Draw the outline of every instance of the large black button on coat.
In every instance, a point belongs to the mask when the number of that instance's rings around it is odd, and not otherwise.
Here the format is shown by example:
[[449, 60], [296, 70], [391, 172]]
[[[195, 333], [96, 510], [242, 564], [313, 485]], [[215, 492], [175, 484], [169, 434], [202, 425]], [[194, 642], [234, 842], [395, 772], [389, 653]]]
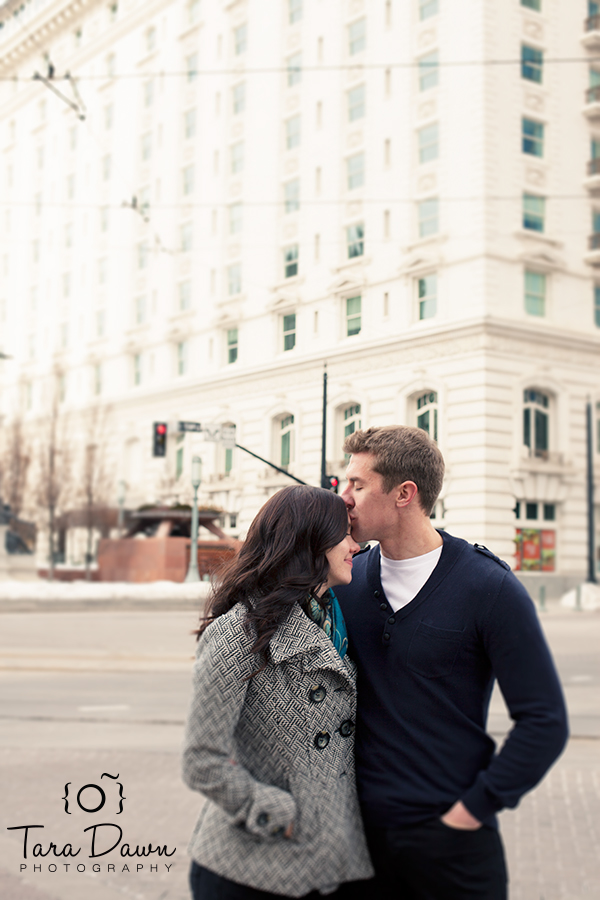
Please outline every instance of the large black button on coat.
[[351, 736], [355, 730], [355, 723], [349, 719], [342, 722], [339, 729], [339, 732], [341, 736], [346, 738]]
[[330, 741], [330, 736], [328, 732], [322, 732], [317, 733], [314, 739], [314, 744], [317, 749], [321, 750], [327, 747]]
[[318, 685], [309, 690], [309, 698], [311, 702], [316, 703], [320, 703], [324, 701], [326, 697], [327, 693], [325, 687], [322, 685]]

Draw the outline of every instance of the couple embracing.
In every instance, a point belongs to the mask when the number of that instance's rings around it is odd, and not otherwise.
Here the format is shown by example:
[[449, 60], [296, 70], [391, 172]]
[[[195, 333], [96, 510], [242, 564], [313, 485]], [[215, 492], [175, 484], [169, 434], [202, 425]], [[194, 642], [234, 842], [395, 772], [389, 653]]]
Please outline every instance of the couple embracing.
[[[384, 427], [355, 432], [346, 440], [348, 486], [341, 497], [318, 488], [289, 486], [270, 498], [253, 521], [238, 558], [224, 571], [200, 627], [192, 702], [184, 749], [184, 779], [207, 798], [192, 836], [190, 883], [194, 900], [266, 900], [275, 896], [354, 900], [506, 900], [507, 876], [496, 814], [514, 806], [540, 780], [562, 750], [567, 736], [566, 714], [560, 685], [530, 598], [507, 565], [488, 550], [434, 529], [430, 515], [442, 487], [444, 464], [439, 449], [423, 430], [405, 427]], [[496, 678], [514, 724], [500, 749], [486, 731], [487, 707]], [[377, 541], [379, 545], [359, 553], [359, 542]]]

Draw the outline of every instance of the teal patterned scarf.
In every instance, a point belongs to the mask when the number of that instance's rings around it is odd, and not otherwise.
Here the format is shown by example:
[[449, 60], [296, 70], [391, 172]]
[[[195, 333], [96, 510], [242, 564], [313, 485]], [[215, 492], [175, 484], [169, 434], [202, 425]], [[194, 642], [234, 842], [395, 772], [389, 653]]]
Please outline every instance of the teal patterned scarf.
[[304, 608], [309, 618], [322, 628], [334, 645], [339, 655], [343, 660], [348, 648], [348, 638], [344, 618], [339, 602], [332, 590], [328, 589], [320, 598], [320, 602], [309, 596]]

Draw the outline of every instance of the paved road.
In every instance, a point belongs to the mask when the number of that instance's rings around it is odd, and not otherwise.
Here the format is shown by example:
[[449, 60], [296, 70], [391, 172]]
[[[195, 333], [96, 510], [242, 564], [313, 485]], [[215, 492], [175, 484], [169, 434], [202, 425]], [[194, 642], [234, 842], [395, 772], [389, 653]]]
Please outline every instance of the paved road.
[[[141, 900], [187, 900], [185, 848], [200, 800], [182, 785], [179, 775], [179, 748], [189, 693], [189, 669], [194, 647], [190, 632], [195, 625], [193, 613], [53, 613], [0, 614], [0, 900], [110, 900], [129, 897]], [[600, 717], [598, 709], [600, 678], [600, 614], [551, 611], [542, 617], [569, 701], [574, 738], [563, 757], [538, 789], [526, 798], [517, 811], [503, 814], [502, 825], [511, 873], [511, 900], [598, 900], [600, 896]], [[122, 824], [122, 844], [177, 847], [168, 859], [123, 860], [130, 872], [109, 871], [103, 858], [98, 858], [99, 872], [91, 872], [84, 827], [106, 821]], [[67, 841], [83, 850], [72, 862], [56, 858], [57, 871], [47, 871], [53, 856], [23, 861], [23, 832], [5, 829], [23, 824], [45, 824], [31, 844], [41, 840], [44, 850], [52, 840], [60, 847]], [[86, 784], [103, 786], [107, 806], [97, 813], [82, 812], [73, 801], [78, 790]], [[491, 730], [500, 737], [508, 726], [501, 698], [495, 695], [490, 720]], [[101, 773], [118, 774], [126, 797], [121, 818], [117, 818], [114, 782]], [[83, 805], [96, 805], [98, 790], [89, 787], [82, 795]], [[71, 782], [71, 816], [64, 812], [65, 783]], [[99, 836], [119, 833], [110, 827], [98, 831]], [[19, 874], [20, 863], [29, 867]]]

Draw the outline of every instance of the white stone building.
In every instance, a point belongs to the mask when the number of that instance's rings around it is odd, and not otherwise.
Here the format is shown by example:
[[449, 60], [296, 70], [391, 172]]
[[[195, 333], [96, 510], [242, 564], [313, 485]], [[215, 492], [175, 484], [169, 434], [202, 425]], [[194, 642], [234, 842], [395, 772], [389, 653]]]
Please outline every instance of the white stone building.
[[449, 469], [436, 519], [455, 534], [484, 544], [515, 564], [515, 537], [526, 529], [525, 566], [552, 591], [586, 573], [585, 403], [593, 401], [596, 463], [600, 471], [600, 291], [595, 279], [600, 253], [600, 121], [600, 22], [596, 7], [541, 0], [492, 4], [471, 0], [136, 0], [109, 3], [92, 0], [10, 0], [0, 8], [0, 230], [1, 236], [0, 349], [15, 358], [2, 363], [2, 412], [8, 419], [19, 412], [33, 426], [48, 404], [48, 383], [57, 379], [63, 409], [73, 416], [99, 402], [111, 407], [110, 450], [115, 481], [126, 480], [130, 507], [188, 482], [191, 453], [199, 449], [204, 461], [202, 500], [223, 507], [231, 533], [243, 534], [257, 507], [287, 479], [244, 453], [169, 432], [167, 459], [152, 458], [152, 422], [185, 420], [236, 425], [238, 442], [310, 483], [320, 483], [322, 371], [326, 361], [329, 378], [327, 458], [329, 471], [343, 475], [343, 432], [354, 427], [401, 422], [435, 429]]

